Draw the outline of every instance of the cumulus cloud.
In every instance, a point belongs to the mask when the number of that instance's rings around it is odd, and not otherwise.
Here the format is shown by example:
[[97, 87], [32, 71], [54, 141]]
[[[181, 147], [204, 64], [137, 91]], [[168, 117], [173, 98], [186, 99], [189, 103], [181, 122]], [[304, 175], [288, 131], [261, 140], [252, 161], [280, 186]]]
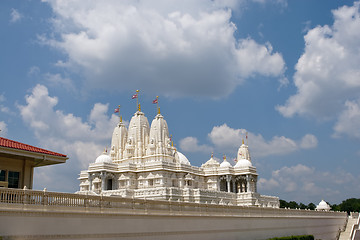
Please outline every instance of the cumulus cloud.
[[[289, 201], [295, 199], [298, 201], [311, 202], [314, 198], [325, 199], [334, 203], [347, 197], [351, 197], [355, 193], [360, 191], [358, 184], [359, 178], [352, 175], [352, 174], [340, 169], [337, 169], [333, 172], [329, 172], [318, 170], [313, 167], [311, 167], [301, 164], [289, 167], [286, 166], [274, 171], [269, 179], [261, 178], [258, 181], [258, 187], [260, 191], [268, 191], [272, 193], [277, 192], [277, 195], [286, 195], [290, 197]], [[340, 192], [346, 192], [347, 196], [337, 196], [335, 195]], [[336, 174], [336, 178], [332, 177]]]
[[[295, 140], [288, 138], [284, 136], [275, 136], [270, 140], [265, 140], [261, 134], [255, 134], [248, 131], [248, 141], [250, 146], [252, 150], [252, 154], [257, 157], [263, 157], [273, 155], [283, 155], [291, 153], [300, 149], [306, 149], [313, 148], [317, 146], [317, 139], [314, 135], [310, 134], [306, 134], [301, 140]], [[207, 135], [215, 146], [220, 149], [228, 149], [228, 151], [236, 151], [245, 137], [247, 131], [244, 129], [234, 129], [230, 127], [225, 124], [213, 127], [212, 131]]]
[[311, 134], [307, 134], [301, 139], [300, 143], [300, 147], [304, 149], [316, 148], [315, 147], [317, 146], [318, 142], [317, 138], [313, 135]]
[[4, 121], [0, 121], [0, 136], [2, 137], [6, 137], [7, 135], [7, 125]]
[[[49, 86], [54, 87], [61, 87], [67, 90], [67, 91], [74, 92], [76, 91], [76, 89], [71, 79], [66, 77], [63, 77], [59, 74], [55, 74], [47, 73], [43, 75], [46, 82], [47, 82]], [[33, 68], [30, 69], [33, 70]]]
[[[96, 103], [92, 109], [87, 120], [84, 120], [70, 113], [64, 113], [63, 111], [55, 109], [59, 98], [50, 96], [48, 90], [45, 86], [39, 84], [33, 88], [31, 94], [25, 97], [26, 104], [18, 106], [24, 122], [28, 124], [42, 147], [52, 150], [67, 154], [70, 158], [65, 169], [61, 172], [57, 171], [50, 167], [42, 168], [37, 170], [40, 176], [51, 174], [51, 182], [39, 181], [42, 184], [48, 184], [54, 186], [61, 184], [56, 184], [59, 179], [67, 177], [67, 173], [78, 174], [81, 169], [87, 168], [89, 163], [94, 161], [96, 156], [100, 154], [104, 148], [110, 142], [110, 138], [112, 131], [118, 120], [114, 114], [108, 117], [108, 104]], [[73, 180], [72, 186], [76, 186], [76, 175], [69, 177]], [[55, 167], [59, 170], [59, 165]]]
[[4, 102], [6, 102], [6, 98], [4, 94], [0, 94], [0, 112], [9, 114], [13, 114], [13, 113], [8, 107], [4, 105]]
[[204, 144], [199, 146], [198, 139], [194, 137], [187, 137], [185, 138], [180, 140], [179, 144], [181, 149], [186, 152], [198, 152], [209, 153], [213, 151], [212, 147], [209, 146]]
[[359, 98], [360, 84], [360, 71], [359, 67], [360, 57], [360, 2], [356, 1], [352, 6], [343, 6], [333, 11], [334, 21], [333, 25], [318, 26], [308, 31], [304, 38], [305, 40], [305, 48], [304, 52], [296, 64], [296, 72], [294, 75], [294, 82], [297, 89], [297, 93], [289, 98], [283, 106], [277, 106], [277, 110], [285, 117], [291, 117], [296, 115], [313, 117], [320, 120], [329, 119], [338, 119], [338, 123], [335, 127], [335, 132], [342, 132], [351, 135], [356, 135], [359, 133], [353, 128], [353, 133], [343, 125], [346, 115], [355, 117], [356, 108], [355, 103]]
[[334, 137], [338, 137], [344, 134], [353, 137], [360, 138], [360, 100], [356, 101], [346, 101], [345, 104], [345, 108], [341, 114], [340, 115], [334, 127]]
[[17, 9], [11, 9], [10, 18], [10, 22], [13, 23], [17, 22], [21, 20], [22, 16]]
[[232, 8], [238, 7], [238, 1], [218, 1], [203, 0], [199, 1], [182, 1], [180, 5], [169, 1], [154, 1], [150, 3], [146, 1], [127, 2], [121, 1], [65, 1], [48, 1], [54, 12], [53, 24], [57, 37], [53, 38], [43, 36], [39, 38], [45, 43], [64, 52], [68, 58], [64, 60], [60, 60], [57, 64], [85, 76], [83, 85], [89, 88], [101, 88], [112, 89], [112, 86], [121, 85], [123, 89], [136, 89], [139, 85], [149, 93], [161, 91], [163, 95], [176, 96], [208, 96], [216, 98], [225, 96], [232, 92], [234, 88], [248, 78], [258, 74], [282, 79], [285, 67], [285, 63], [280, 53], [274, 52], [270, 43], [260, 44], [250, 38], [237, 40], [234, 36], [237, 27], [231, 22]]

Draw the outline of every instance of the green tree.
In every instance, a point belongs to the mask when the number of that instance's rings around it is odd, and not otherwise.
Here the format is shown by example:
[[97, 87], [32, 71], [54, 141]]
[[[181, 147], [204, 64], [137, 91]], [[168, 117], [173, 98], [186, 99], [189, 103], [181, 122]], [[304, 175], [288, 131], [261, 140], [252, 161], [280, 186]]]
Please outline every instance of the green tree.
[[339, 211], [344, 211], [348, 212], [348, 215], [351, 212], [359, 212], [360, 210], [360, 199], [352, 198], [348, 199], [347, 199], [343, 201], [342, 202], [342, 203], [338, 205], [334, 205], [333, 204], [332, 209]]
[[308, 206], [302, 203], [300, 203], [299, 206], [300, 209], [306, 209], [307, 207]]
[[307, 207], [307, 208], [311, 210], [315, 210], [316, 206], [314, 203], [309, 203]]

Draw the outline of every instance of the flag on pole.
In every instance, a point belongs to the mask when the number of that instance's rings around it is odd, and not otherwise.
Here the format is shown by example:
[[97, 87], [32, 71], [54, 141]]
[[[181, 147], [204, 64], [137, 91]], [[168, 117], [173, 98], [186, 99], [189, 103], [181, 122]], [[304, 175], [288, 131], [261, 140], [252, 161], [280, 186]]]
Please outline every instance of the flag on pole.
[[118, 113], [119, 112], [119, 108], [115, 108], [114, 113]]
[[138, 94], [134, 94], [132, 97], [132, 99], [138, 98]]
[[157, 98], [151, 102], [154, 104], [157, 104], [158, 102], [158, 98]]

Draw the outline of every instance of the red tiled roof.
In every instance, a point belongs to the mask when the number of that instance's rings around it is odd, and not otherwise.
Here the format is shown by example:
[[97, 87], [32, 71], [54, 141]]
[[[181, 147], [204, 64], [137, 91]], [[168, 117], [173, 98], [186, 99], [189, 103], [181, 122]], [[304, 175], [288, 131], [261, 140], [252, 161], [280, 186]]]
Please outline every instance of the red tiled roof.
[[66, 155], [54, 152], [44, 149], [33, 146], [15, 141], [8, 139], [0, 137], [0, 147], [4, 147], [16, 149], [33, 152], [37, 153], [41, 153], [51, 155], [63, 157], [67, 157]]

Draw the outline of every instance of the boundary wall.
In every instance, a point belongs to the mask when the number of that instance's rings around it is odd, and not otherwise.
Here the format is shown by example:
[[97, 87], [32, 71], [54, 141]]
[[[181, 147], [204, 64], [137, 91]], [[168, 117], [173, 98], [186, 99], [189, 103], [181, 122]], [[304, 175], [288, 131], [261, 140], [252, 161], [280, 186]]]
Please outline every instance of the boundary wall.
[[132, 198], [123, 198], [107, 196], [97, 196], [41, 191], [0, 188], [0, 236], [4, 239], [173, 239], [204, 239], [209, 240], [232, 239], [264, 239], [275, 237], [310, 234], [315, 236], [315, 239], [337, 239], [340, 231], [344, 229], [347, 217], [346, 212], [328, 212], [275, 208], [267, 208], [225, 205], [152, 200]]

